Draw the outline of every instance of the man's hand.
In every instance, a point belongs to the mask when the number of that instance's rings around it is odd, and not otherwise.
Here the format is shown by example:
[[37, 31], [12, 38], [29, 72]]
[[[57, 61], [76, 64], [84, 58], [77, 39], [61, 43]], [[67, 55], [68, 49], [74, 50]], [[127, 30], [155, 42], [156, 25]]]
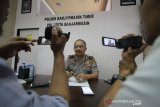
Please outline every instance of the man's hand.
[[66, 71], [66, 74], [68, 78], [74, 75], [74, 72], [72, 71]]
[[[147, 45], [144, 41], [143, 39], [142, 44], [142, 46], [141, 47], [137, 49], [132, 49], [134, 48], [130, 47], [126, 50], [123, 50], [122, 55], [122, 59], [119, 63], [119, 71], [120, 75], [125, 76], [125, 77], [129, 75], [129, 74], [133, 74], [137, 66], [135, 60], [136, 56], [138, 56], [141, 52], [145, 51], [144, 50], [147, 46]], [[129, 34], [125, 36], [122, 37], [124, 38], [131, 37], [129, 36], [134, 36], [134, 34]]]
[[77, 81], [87, 80], [85, 79], [87, 79], [85, 74], [83, 73], [78, 73], [80, 74], [75, 74], [75, 77]]
[[28, 45], [30, 45], [34, 46], [33, 42], [28, 40], [26, 39], [28, 38], [26, 38], [15, 37], [11, 39], [10, 42], [0, 47], [0, 56], [5, 59], [11, 58], [12, 57], [18, 54], [18, 52], [21, 52], [19, 51], [24, 50], [25, 52], [29, 52], [27, 51], [31, 52], [31, 47]]
[[135, 70], [137, 65], [136, 64], [134, 59], [132, 58], [128, 58], [124, 60], [122, 59], [119, 63], [119, 74], [124, 77], [126, 77], [131, 74], [133, 74]]
[[56, 56], [60, 54], [63, 54], [63, 52], [65, 45], [67, 41], [66, 35], [58, 35], [62, 33], [63, 33], [61, 28], [59, 27], [54, 26], [52, 29], [52, 35], [51, 44], [51, 48], [54, 54], [54, 56]]
[[[131, 48], [131, 47], [127, 50], [123, 50], [122, 55], [122, 59], [124, 59], [124, 60], [128, 58], [128, 57], [132, 58], [131, 57], [134, 59], [136, 59], [134, 58], [140, 54], [140, 53], [144, 51], [144, 50], [147, 46], [147, 45], [143, 39], [142, 41], [142, 46], [140, 48], [136, 49]], [[130, 37], [136, 35], [134, 34], [126, 34], [128, 35], [121, 37], [124, 38]]]

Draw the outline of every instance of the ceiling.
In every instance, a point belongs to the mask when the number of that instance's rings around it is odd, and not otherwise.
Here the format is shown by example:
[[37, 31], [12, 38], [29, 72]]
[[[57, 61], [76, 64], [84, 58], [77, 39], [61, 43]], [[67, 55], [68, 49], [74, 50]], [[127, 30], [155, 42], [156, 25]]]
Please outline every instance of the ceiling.
[[[39, 7], [38, 5], [38, 14], [41, 15], [53, 15], [58, 14], [75, 13], [80, 13], [89, 12], [106, 11], [110, 11], [111, 9], [111, 0], [40, 0], [38, 2]], [[106, 2], [108, 1], [108, 3]]]

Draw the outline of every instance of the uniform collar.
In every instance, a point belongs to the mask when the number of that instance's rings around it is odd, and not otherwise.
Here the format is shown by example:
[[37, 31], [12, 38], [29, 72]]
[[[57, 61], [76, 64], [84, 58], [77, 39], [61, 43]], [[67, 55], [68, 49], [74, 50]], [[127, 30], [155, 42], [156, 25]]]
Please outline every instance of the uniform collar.
[[[83, 58], [80, 59], [80, 62], [88, 58], [89, 57], [85, 54]], [[75, 55], [73, 56], [75, 57], [74, 60], [77, 61], [78, 59], [76, 55]]]

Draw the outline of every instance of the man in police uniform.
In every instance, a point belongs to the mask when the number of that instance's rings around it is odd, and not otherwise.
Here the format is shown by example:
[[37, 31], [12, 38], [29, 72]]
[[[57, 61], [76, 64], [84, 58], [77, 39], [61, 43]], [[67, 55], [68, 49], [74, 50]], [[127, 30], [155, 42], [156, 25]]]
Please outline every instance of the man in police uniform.
[[84, 40], [80, 39], [79, 39], [77, 40], [76, 40], [74, 44], [74, 48], [75, 54], [73, 55], [69, 55], [66, 61], [65, 66], [67, 76], [69, 77], [74, 75], [76, 78], [76, 80], [80, 81], [92, 79], [98, 79], [98, 71], [96, 62], [93, 56], [86, 55], [85, 52], [87, 48], [86, 47], [86, 42]]

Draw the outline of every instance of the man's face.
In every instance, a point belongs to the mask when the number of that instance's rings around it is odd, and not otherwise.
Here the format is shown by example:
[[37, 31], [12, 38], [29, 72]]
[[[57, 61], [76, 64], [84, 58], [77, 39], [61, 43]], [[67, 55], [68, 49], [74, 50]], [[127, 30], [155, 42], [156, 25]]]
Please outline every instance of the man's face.
[[84, 55], [86, 50], [86, 47], [83, 41], [76, 41], [74, 45], [74, 49], [76, 56], [80, 57]]
[[[144, 34], [143, 33], [145, 41], [149, 44], [152, 45], [155, 39], [157, 38], [160, 33], [160, 8], [157, 8], [157, 4], [156, 3], [158, 2], [154, 2], [157, 0], [144, 0], [144, 2], [142, 6], [141, 15], [142, 23], [142, 27]], [[158, 5], [160, 6], [159, 3]]]
[[9, 4], [9, 0], [2, 0], [0, 3], [0, 35], [1, 37], [2, 29], [3, 25], [6, 20], [7, 20], [8, 12]]

